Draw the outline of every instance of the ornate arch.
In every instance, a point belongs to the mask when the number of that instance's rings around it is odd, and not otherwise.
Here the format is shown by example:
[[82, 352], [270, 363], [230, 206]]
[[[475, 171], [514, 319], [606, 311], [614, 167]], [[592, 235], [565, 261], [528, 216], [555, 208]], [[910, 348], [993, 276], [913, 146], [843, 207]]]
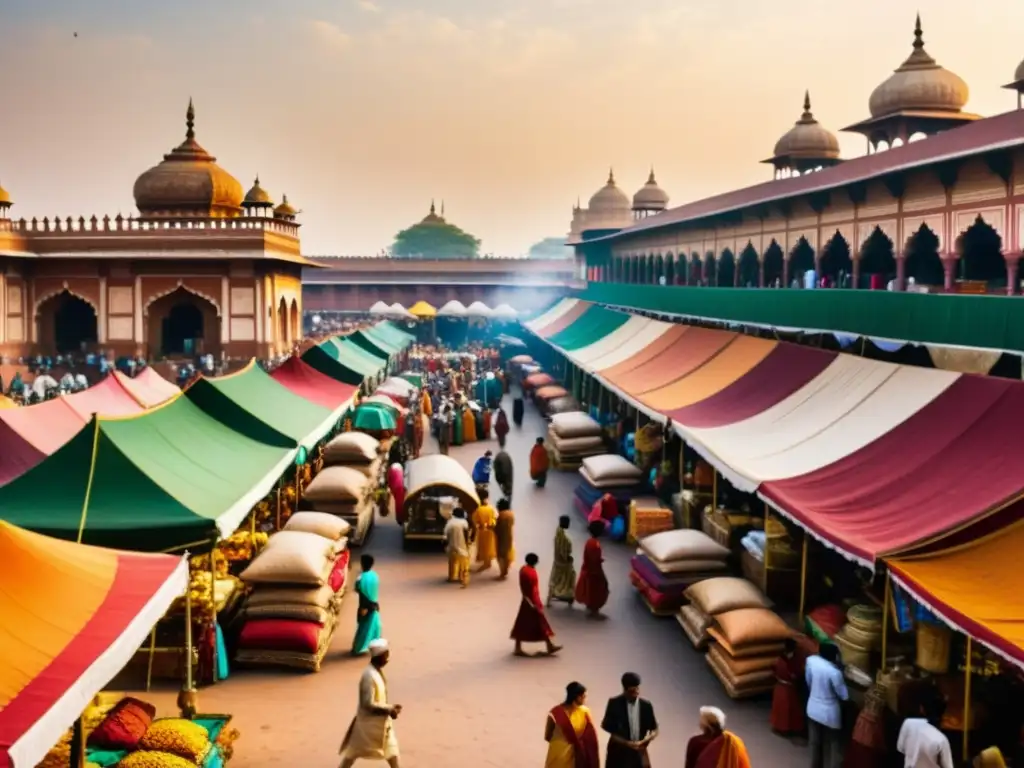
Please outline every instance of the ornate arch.
[[39, 318], [39, 311], [42, 305], [48, 301], [61, 295], [66, 292], [75, 297], [83, 301], [91, 307], [99, 318], [99, 309], [95, 301], [70, 288], [68, 281], [64, 281], [61, 288], [49, 291], [42, 296], [36, 299], [33, 310], [33, 317]]
[[155, 302], [173, 293], [179, 289], [183, 289], [187, 292], [210, 303], [216, 310], [217, 317], [222, 317], [222, 310], [219, 301], [213, 297], [186, 284], [184, 280], [179, 279], [173, 287], [156, 293], [150, 296], [145, 302], [143, 308], [143, 314], [148, 317], [149, 308]]

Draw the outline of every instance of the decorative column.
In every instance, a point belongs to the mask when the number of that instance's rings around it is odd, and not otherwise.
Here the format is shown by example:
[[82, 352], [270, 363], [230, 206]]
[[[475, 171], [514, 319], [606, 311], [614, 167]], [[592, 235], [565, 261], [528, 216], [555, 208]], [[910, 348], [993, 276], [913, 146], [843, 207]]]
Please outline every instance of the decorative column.
[[1019, 275], [1019, 263], [1021, 256], [1019, 253], [1014, 255], [1004, 255], [1004, 260], [1006, 265], [1007, 279], [1007, 287], [1006, 292], [1008, 296], [1012, 296], [1017, 295], [1018, 291]]
[[947, 254], [942, 260], [944, 272], [944, 290], [951, 293], [954, 289], [955, 273], [958, 257], [954, 254]]
[[859, 288], [860, 278], [860, 259], [859, 254], [856, 257], [852, 258], [852, 265], [851, 288], [855, 289]]
[[783, 288], [788, 288], [790, 285], [789, 275], [790, 263], [790, 259], [787, 254], [784, 258], [783, 266], [782, 285]]
[[734, 262], [733, 275], [733, 287], [740, 287], [740, 268], [739, 261], [734, 257], [733, 264]]
[[107, 343], [107, 328], [108, 314], [107, 301], [108, 297], [107, 292], [107, 278], [101, 275], [98, 280], [99, 295], [97, 317], [97, 343], [102, 345]]
[[905, 269], [906, 265], [906, 255], [901, 253], [902, 254], [896, 254], [896, 270], [895, 290], [900, 292], [905, 291], [906, 281]]
[[763, 254], [758, 257], [758, 287], [761, 288], [767, 287], [765, 285], [765, 265], [764, 258]]

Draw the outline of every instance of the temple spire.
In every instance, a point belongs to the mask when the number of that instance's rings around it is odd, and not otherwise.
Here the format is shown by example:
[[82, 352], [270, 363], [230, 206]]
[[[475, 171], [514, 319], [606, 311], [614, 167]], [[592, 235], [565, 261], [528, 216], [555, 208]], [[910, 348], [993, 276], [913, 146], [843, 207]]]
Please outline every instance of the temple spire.
[[607, 185], [611, 186], [615, 185], [615, 181], [613, 168], [610, 167]]
[[186, 135], [186, 140], [195, 140], [195, 135], [194, 127], [195, 119], [195, 112], [192, 98], [190, 97], [186, 115], [186, 124], [187, 128]]
[[433, 199], [431, 201], [430, 210], [430, 214], [434, 215], [436, 212], [435, 203]]
[[920, 50], [924, 48], [923, 34], [920, 13], [917, 13], [914, 32], [914, 41], [913, 46], [915, 50]]
[[656, 184], [655, 173], [652, 163], [650, 170], [649, 177], [646, 183], [651, 185]]

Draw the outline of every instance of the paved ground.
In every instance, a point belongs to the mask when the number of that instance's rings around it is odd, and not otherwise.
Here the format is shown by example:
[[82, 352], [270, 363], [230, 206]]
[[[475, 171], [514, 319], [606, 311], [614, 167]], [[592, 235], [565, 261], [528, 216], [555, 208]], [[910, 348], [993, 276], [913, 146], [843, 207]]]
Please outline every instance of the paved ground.
[[[674, 620], [654, 618], [637, 599], [628, 581], [629, 547], [606, 543], [606, 567], [612, 591], [607, 622], [587, 621], [580, 610], [555, 605], [549, 614], [564, 650], [557, 658], [514, 659], [508, 635], [520, 600], [516, 581], [498, 582], [493, 575], [476, 575], [468, 591], [445, 583], [446, 563], [442, 552], [402, 553], [399, 531], [393, 520], [382, 520], [367, 549], [376, 556], [381, 579], [383, 632], [394, 650], [388, 672], [392, 698], [405, 706], [397, 727], [405, 768], [524, 767], [544, 765], [545, 745], [542, 736], [546, 711], [561, 699], [566, 684], [575, 679], [589, 687], [589, 703], [599, 719], [608, 696], [617, 695], [621, 673], [630, 669], [642, 675], [644, 695], [652, 700], [661, 724], [661, 735], [650, 750], [654, 766], [679, 766], [687, 739], [695, 732], [700, 705], [717, 705], [727, 712], [730, 727], [745, 739], [756, 768], [797, 766], [806, 760], [806, 751], [769, 733], [767, 700], [733, 703], [725, 695], [700, 654], [691, 649]], [[365, 661], [348, 657], [356, 600], [347, 599], [333, 648], [319, 674], [241, 671], [226, 682], [200, 692], [201, 710], [233, 713], [241, 734], [233, 763], [236, 768], [325, 768], [336, 765], [338, 746], [356, 705], [356, 685]], [[528, 450], [546, 426], [529, 407], [524, 427], [510, 433], [509, 450], [517, 466], [513, 508], [517, 515], [516, 544], [520, 558], [531, 550], [539, 554], [542, 585], [546, 583], [557, 516], [569, 512], [577, 475], [554, 473], [543, 491], [528, 482]], [[477, 443], [452, 450], [468, 469], [483, 450], [496, 444]], [[587, 534], [575, 515], [572, 534], [578, 557]], [[172, 707], [172, 695], [150, 695], [164, 711]]]

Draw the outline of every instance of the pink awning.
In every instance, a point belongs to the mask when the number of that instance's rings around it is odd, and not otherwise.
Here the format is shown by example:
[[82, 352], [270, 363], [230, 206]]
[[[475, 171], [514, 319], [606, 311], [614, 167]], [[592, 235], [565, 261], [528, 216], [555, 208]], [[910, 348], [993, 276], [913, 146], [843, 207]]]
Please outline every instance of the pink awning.
[[867, 564], [883, 556], [903, 553], [948, 534], [990, 512], [1009, 504], [1024, 493], [1024, 452], [1020, 448], [1020, 427], [1024, 422], [1024, 386], [1020, 382], [964, 375], [910, 418], [870, 444], [832, 464], [802, 476], [762, 483], [760, 493], [828, 544]]
[[181, 392], [179, 387], [160, 376], [153, 368], [146, 366], [134, 377], [130, 377], [116, 370], [114, 375], [122, 386], [134, 399], [145, 407], [150, 408], [165, 402]]
[[292, 356], [273, 371], [270, 375], [280, 384], [295, 394], [332, 411], [351, 400], [358, 387], [343, 383], [316, 370], [297, 357]]
[[65, 396], [65, 401], [87, 421], [97, 413], [107, 416], [124, 416], [138, 414], [145, 410], [145, 406], [130, 392], [116, 375], [109, 375], [100, 382], [86, 390]]
[[60, 397], [34, 405], [0, 411], [0, 485], [6, 484], [34, 467], [76, 435], [86, 425], [87, 420], [68, 404], [65, 398]]

